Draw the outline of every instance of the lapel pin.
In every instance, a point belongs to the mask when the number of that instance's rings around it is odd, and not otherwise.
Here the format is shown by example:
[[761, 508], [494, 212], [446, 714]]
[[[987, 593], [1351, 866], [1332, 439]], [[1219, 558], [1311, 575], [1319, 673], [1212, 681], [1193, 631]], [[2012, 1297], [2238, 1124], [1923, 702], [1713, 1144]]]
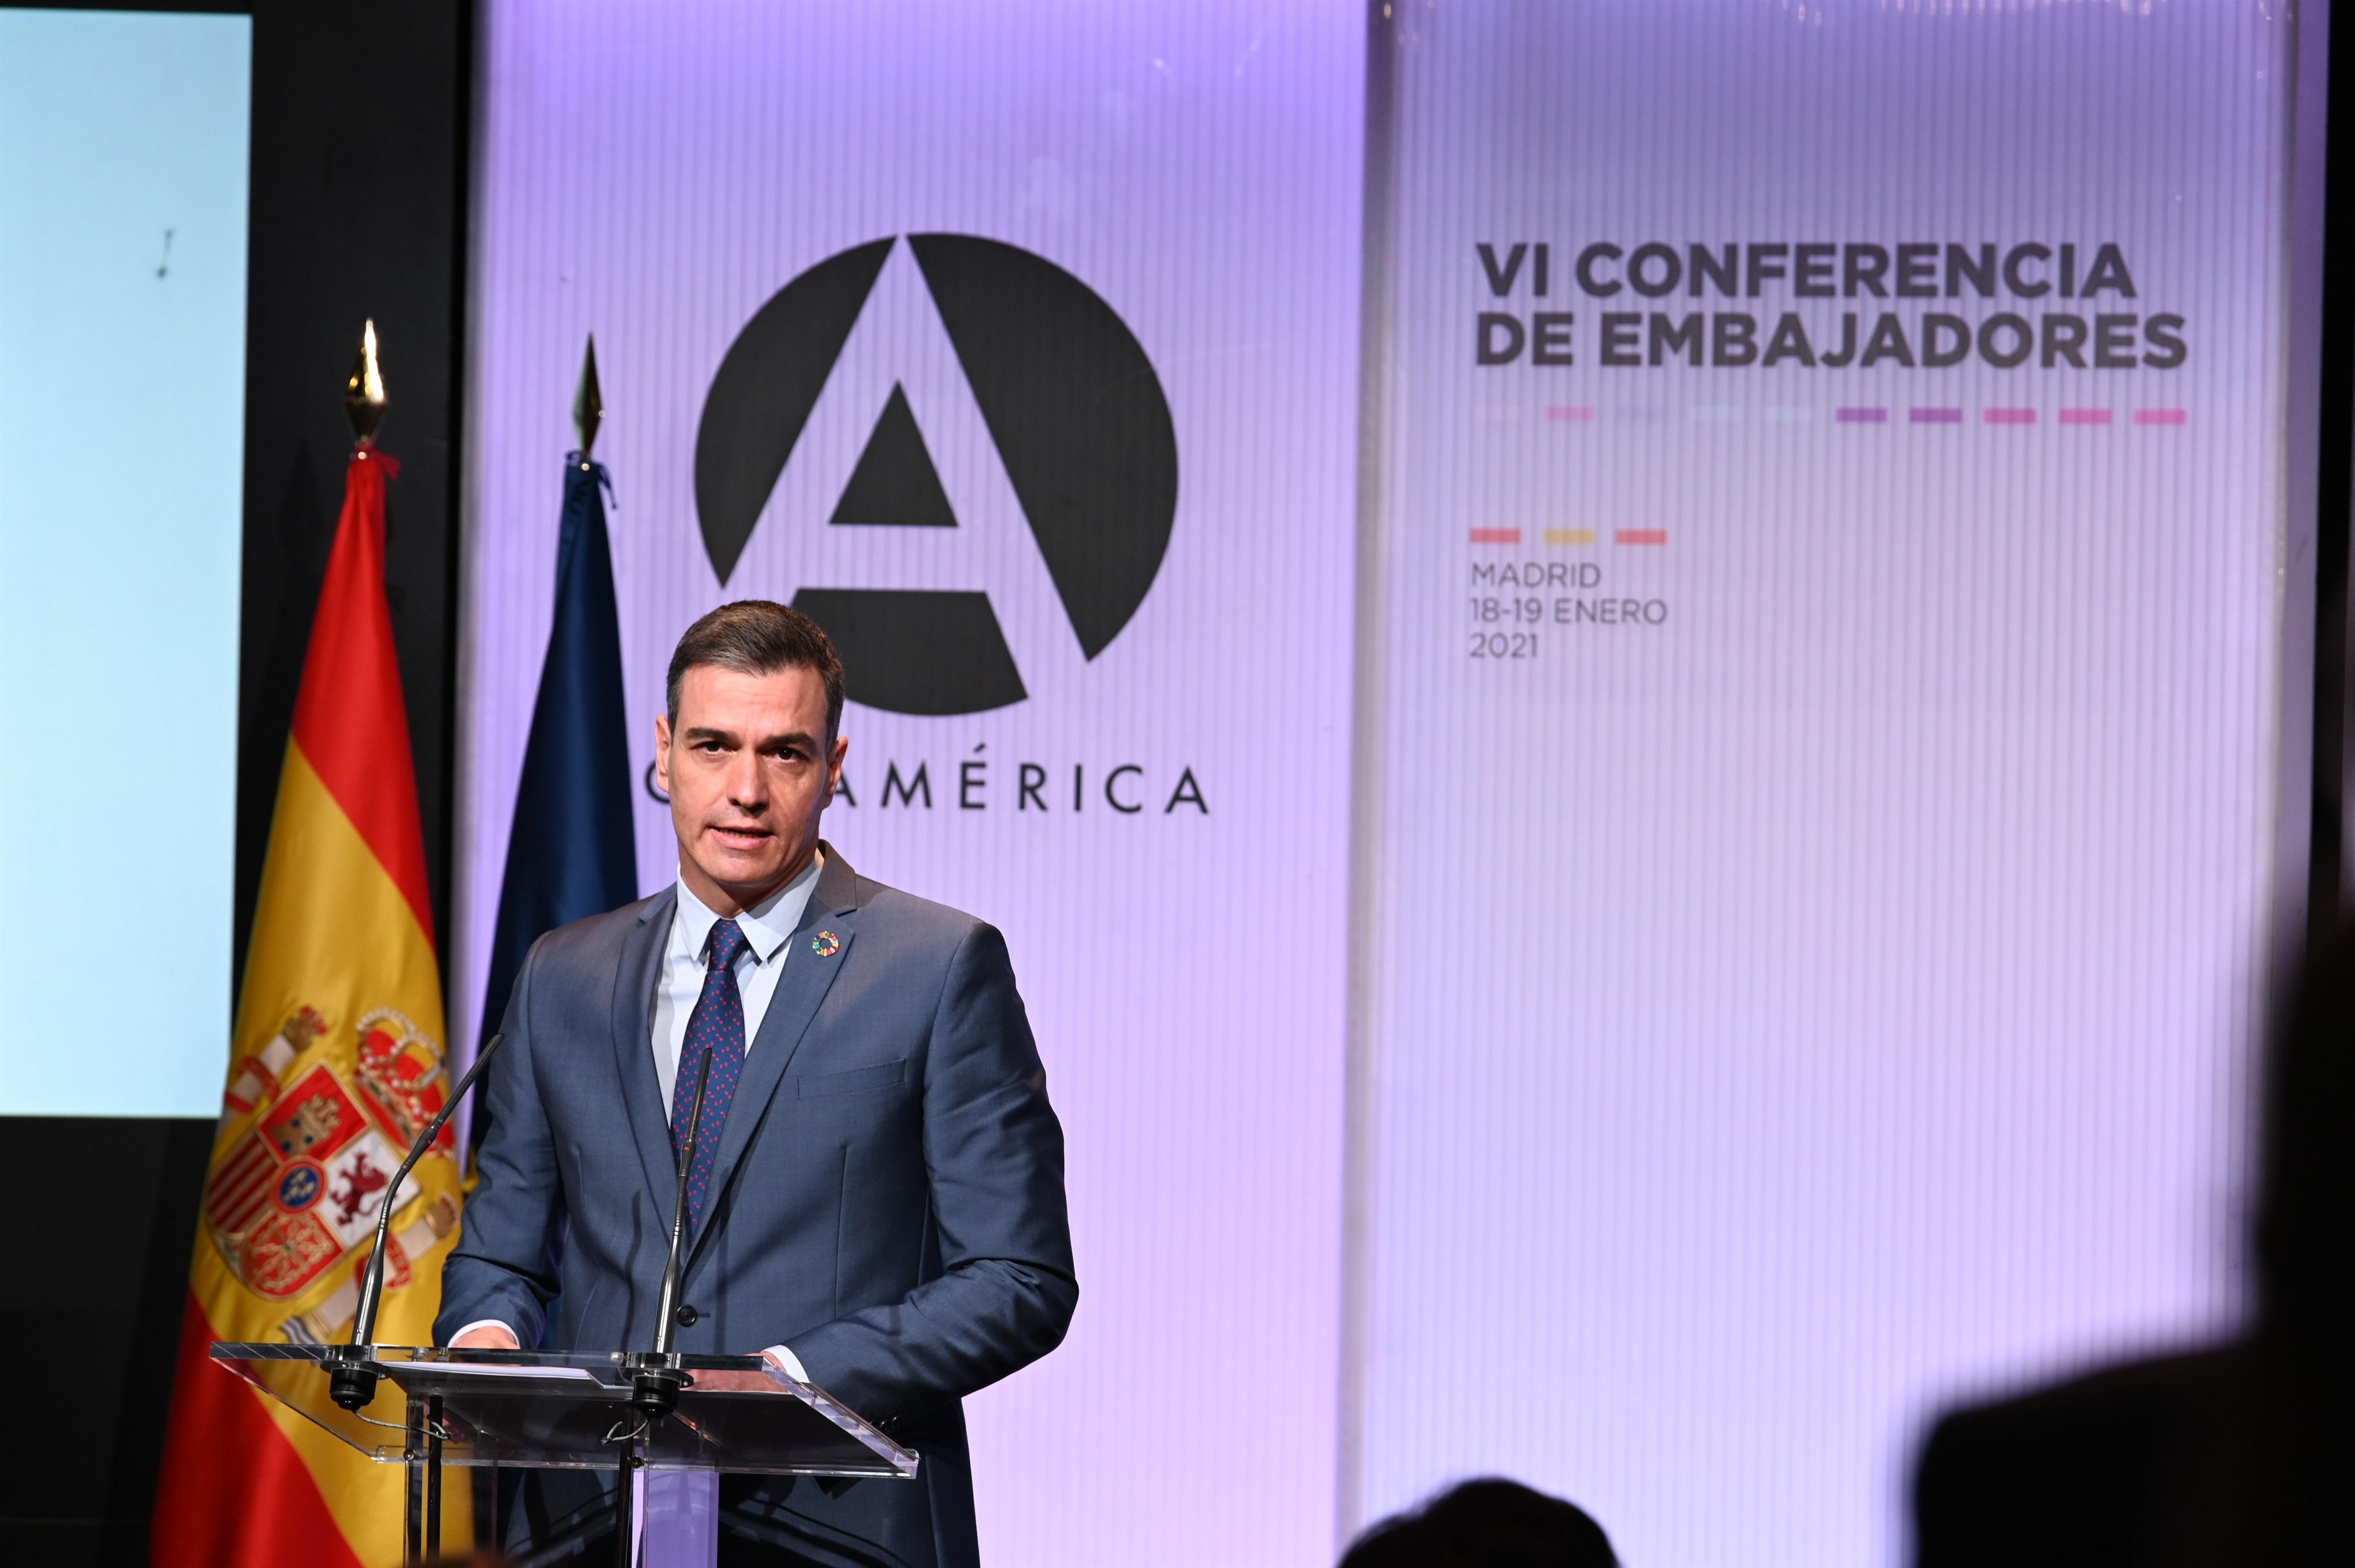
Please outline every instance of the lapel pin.
[[840, 938], [832, 931], [822, 931], [812, 936], [812, 951], [819, 957], [831, 957], [840, 949]]

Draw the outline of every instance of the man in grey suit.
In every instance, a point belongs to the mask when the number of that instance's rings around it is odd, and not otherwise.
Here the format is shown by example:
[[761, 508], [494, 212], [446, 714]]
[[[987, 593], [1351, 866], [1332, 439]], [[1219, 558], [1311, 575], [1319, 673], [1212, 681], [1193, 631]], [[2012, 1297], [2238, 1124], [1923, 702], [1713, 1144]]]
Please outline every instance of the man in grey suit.
[[1062, 1139], [1001, 934], [979, 920], [863, 879], [817, 835], [844, 761], [842, 667], [823, 631], [788, 607], [750, 600], [720, 607], [688, 629], [673, 657], [655, 751], [679, 845], [678, 882], [651, 898], [547, 933], [524, 961], [506, 1011], [506, 1044], [489, 1072], [478, 1185], [444, 1270], [438, 1338], [463, 1346], [621, 1349], [649, 1346], [677, 1183], [676, 1145], [703, 1060], [711, 1061], [694, 1169], [677, 1343], [686, 1352], [766, 1352], [782, 1369], [826, 1389], [922, 1455], [915, 1482], [732, 1481], [723, 1490], [721, 1562], [971, 1567], [979, 1558], [960, 1398], [1038, 1359], [1060, 1342], [1078, 1298], [1062, 1186]]

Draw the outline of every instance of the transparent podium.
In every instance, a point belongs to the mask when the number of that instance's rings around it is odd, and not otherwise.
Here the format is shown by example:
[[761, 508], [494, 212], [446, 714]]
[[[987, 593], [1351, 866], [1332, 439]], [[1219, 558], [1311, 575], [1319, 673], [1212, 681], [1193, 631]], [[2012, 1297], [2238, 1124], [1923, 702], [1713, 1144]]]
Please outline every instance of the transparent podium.
[[[644, 1360], [618, 1352], [597, 1354], [216, 1342], [209, 1352], [224, 1368], [370, 1458], [407, 1467], [405, 1561], [417, 1562], [438, 1552], [444, 1466], [613, 1471], [619, 1475], [617, 1553], [633, 1562], [633, 1541], [643, 1537], [648, 1561], [679, 1562], [700, 1552], [657, 1549], [666, 1522], [656, 1509], [633, 1520], [638, 1477], [678, 1471], [906, 1480], [916, 1476], [919, 1458], [820, 1389], [773, 1371], [761, 1356], [668, 1355], [677, 1396], [667, 1413], [650, 1415], [632, 1403], [634, 1380]], [[373, 1399], [347, 1411], [331, 1394], [331, 1377], [356, 1368], [374, 1377]]]

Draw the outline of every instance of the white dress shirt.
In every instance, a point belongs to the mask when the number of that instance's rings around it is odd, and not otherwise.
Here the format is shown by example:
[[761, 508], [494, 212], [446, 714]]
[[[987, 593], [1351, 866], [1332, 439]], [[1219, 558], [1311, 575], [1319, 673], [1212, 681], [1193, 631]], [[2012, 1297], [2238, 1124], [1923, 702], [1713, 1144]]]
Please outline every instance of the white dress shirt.
[[[676, 884], [675, 910], [653, 999], [650, 1037], [655, 1069], [666, 1118], [671, 1115], [679, 1057], [696, 1003], [699, 1000], [708, 972], [707, 951], [711, 930], [721, 917], [697, 898], [682, 876]], [[733, 917], [747, 942], [733, 964], [744, 1019], [745, 1051], [748, 1059], [790, 953], [789, 939], [800, 924], [824, 862], [823, 851], [814, 851], [811, 865], [767, 899]], [[764, 1352], [797, 1381], [807, 1381], [805, 1370], [789, 1349], [778, 1344]], [[486, 1319], [466, 1324], [453, 1339], [486, 1326], [515, 1329], [501, 1319]]]

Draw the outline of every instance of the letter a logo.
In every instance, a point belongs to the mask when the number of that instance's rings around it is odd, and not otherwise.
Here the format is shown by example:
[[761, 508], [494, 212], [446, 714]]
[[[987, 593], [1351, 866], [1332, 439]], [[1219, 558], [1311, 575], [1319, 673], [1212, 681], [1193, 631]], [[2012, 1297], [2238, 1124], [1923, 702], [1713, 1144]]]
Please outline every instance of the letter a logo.
[[1150, 590], [1168, 545], [1178, 495], [1177, 443], [1166, 398], [1143, 348], [1112, 308], [1071, 273], [1016, 246], [964, 235], [921, 234], [874, 241], [835, 255], [794, 278], [751, 318], [724, 357], [705, 400], [696, 451], [696, 498], [706, 550], [723, 586], [741, 568], [824, 626], [838, 645], [853, 699], [890, 711], [930, 715], [965, 714], [1013, 704], [1085, 668], [1125, 627]]

